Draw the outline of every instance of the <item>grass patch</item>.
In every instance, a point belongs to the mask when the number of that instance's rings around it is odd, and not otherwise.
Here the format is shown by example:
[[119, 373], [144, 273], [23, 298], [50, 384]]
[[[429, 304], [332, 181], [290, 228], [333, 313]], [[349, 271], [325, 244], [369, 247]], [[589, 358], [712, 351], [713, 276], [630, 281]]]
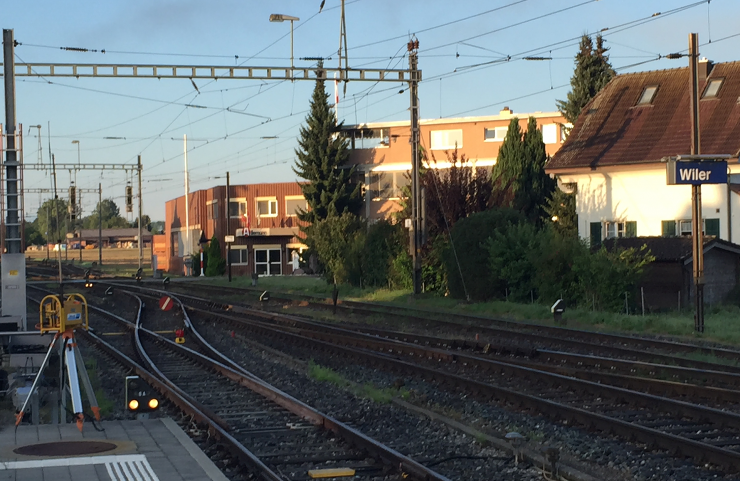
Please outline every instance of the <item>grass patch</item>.
[[399, 396], [407, 400], [410, 394], [407, 390], [403, 389], [397, 390], [390, 388], [380, 388], [370, 383], [363, 384], [359, 384], [347, 379], [339, 373], [327, 367], [321, 366], [310, 360], [308, 367], [308, 373], [310, 378], [320, 382], [327, 382], [350, 392], [356, 396], [367, 399], [380, 404], [387, 404], [391, 402], [394, 397]]
[[103, 388], [102, 387], [100, 379], [98, 375], [98, 367], [96, 359], [89, 359], [85, 361], [85, 367], [92, 386], [93, 388], [100, 412], [102, 417], [106, 416], [114, 411], [115, 407], [115, 403], [107, 397]]

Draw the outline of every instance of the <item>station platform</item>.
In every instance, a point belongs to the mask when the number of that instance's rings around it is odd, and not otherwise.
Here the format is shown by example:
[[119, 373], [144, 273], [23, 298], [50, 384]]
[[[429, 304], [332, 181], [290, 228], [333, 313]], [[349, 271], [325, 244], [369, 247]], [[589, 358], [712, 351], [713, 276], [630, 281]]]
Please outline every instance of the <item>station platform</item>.
[[129, 421], [104, 421], [98, 424], [105, 431], [98, 431], [87, 421], [81, 434], [75, 424], [53, 425], [21, 426], [15, 431], [14, 425], [0, 429], [0, 481], [42, 481], [46, 480], [65, 481], [171, 481], [179, 480], [196, 481], [228, 481], [225, 476], [171, 418]]

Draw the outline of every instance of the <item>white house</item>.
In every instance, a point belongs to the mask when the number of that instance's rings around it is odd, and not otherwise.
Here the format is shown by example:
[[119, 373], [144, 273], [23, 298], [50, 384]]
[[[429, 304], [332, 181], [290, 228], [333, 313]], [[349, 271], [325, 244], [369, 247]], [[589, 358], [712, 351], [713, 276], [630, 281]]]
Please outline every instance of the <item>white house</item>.
[[[667, 185], [665, 157], [690, 153], [689, 68], [674, 69], [618, 75], [585, 107], [564, 144], [547, 165], [547, 172], [556, 176], [561, 190], [575, 193], [579, 235], [597, 245], [606, 238], [645, 236], [679, 236], [691, 234], [691, 189], [689, 185]], [[705, 154], [728, 154], [733, 157], [728, 163], [728, 183], [701, 186], [704, 233], [735, 243], [740, 242], [740, 165], [737, 158], [740, 153], [740, 62], [713, 64], [703, 59], [699, 64], [700, 120], [700, 153]]]

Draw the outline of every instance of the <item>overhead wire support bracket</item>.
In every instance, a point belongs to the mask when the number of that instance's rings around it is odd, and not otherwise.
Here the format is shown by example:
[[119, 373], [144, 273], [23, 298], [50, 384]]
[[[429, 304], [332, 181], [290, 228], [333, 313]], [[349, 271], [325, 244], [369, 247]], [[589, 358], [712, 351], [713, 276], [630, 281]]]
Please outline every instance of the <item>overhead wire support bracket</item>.
[[[66, 164], [62, 164], [56, 163], [56, 169], [67, 170], [127, 170], [135, 171], [141, 168], [139, 165], [133, 164], [101, 163], [94, 163], [78, 164], [74, 163]], [[52, 166], [41, 164], [24, 164], [23, 168], [27, 170], [51, 170]]]
[[410, 71], [403, 69], [365, 69], [324, 67], [317, 72], [317, 68], [305, 67], [236, 66], [180, 65], [169, 65], [101, 64], [38, 63], [15, 63], [15, 77], [59, 77], [90, 78], [97, 77], [120, 78], [148, 78], [152, 79], [179, 78], [192, 81], [196, 79], [236, 79], [245, 80], [249, 79], [266, 80], [322, 80], [333, 79], [336, 72], [339, 81], [364, 80], [382, 82], [410, 81]]

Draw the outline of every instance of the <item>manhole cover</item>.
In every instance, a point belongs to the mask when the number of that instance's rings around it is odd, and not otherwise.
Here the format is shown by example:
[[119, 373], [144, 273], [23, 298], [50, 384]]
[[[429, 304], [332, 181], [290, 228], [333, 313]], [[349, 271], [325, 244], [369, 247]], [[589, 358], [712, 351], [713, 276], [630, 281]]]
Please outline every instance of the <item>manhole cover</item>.
[[89, 441], [68, 441], [66, 442], [59, 442], [36, 444], [24, 446], [15, 449], [13, 452], [20, 455], [39, 456], [66, 456], [89, 455], [101, 453], [115, 449], [117, 445], [109, 442]]

